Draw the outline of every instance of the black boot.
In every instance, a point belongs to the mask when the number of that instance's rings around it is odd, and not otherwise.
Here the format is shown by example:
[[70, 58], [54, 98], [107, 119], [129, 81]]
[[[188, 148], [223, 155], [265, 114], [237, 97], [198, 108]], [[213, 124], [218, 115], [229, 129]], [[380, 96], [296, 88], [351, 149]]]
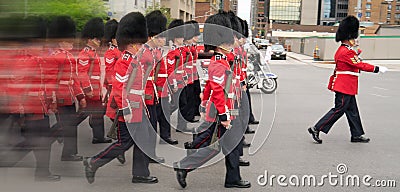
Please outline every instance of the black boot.
[[183, 169], [175, 169], [176, 173], [176, 177], [178, 182], [182, 188], [185, 188], [187, 186], [186, 179], [187, 175], [187, 171]]
[[85, 175], [87, 180], [89, 184], [92, 184], [94, 182], [95, 178], [95, 174], [97, 170], [98, 169], [93, 166], [92, 165], [90, 161], [90, 158], [85, 158], [83, 161], [83, 162], [85, 169]]
[[319, 132], [321, 131], [315, 130], [317, 129], [313, 126], [314, 127], [310, 127], [308, 130], [308, 131], [312, 136], [313, 139], [319, 144], [323, 143], [322, 142], [322, 141], [319, 137]]
[[363, 143], [367, 143], [371, 140], [369, 138], [362, 135], [361, 136], [355, 137], [351, 137], [351, 142], [358, 142]]
[[121, 154], [116, 157], [118, 161], [122, 164], [124, 164], [126, 161], [125, 157], [125, 153], [124, 153], [122, 154]]

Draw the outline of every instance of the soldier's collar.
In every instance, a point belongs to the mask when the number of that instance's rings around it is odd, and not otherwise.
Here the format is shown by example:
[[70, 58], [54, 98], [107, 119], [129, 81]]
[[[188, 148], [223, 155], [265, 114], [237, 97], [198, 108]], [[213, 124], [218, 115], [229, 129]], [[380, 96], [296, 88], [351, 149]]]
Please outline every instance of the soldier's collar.
[[142, 45], [144, 46], [142, 47], [149, 49], [151, 51], [154, 49], [149, 45], [146, 43]]
[[84, 49], [85, 51], [89, 51], [90, 50], [95, 51], [96, 49], [91, 46], [87, 44]]
[[225, 54], [218, 52], [214, 52], [215, 61], [216, 60], [227, 60], [227, 56]]
[[350, 50], [353, 50], [353, 47], [350, 45], [343, 43], [340, 45], [344, 46]]

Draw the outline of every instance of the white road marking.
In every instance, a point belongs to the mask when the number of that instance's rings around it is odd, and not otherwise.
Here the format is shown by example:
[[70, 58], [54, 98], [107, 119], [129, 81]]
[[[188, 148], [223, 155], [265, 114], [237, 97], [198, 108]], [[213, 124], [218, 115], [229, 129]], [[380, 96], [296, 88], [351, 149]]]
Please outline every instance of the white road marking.
[[385, 98], [391, 97], [389, 96], [380, 95], [371, 93], [369, 94], [375, 96]]
[[378, 89], [388, 91], [388, 89], [379, 87], [373, 87], [374, 89]]

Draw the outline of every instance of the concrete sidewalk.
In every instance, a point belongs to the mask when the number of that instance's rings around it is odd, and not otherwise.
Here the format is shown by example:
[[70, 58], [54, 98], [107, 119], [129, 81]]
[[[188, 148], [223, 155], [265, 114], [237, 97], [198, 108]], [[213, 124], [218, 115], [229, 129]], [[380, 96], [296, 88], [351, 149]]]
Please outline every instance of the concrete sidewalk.
[[[334, 68], [334, 64], [335, 64], [333, 60], [329, 61], [314, 61], [312, 56], [310, 56], [293, 52], [287, 52], [287, 56], [291, 58], [299, 61], [304, 63], [319, 67], [326, 68]], [[369, 63], [375, 65], [384, 66], [388, 68], [390, 72], [391, 71], [400, 71], [400, 60], [364, 60], [364, 62]]]

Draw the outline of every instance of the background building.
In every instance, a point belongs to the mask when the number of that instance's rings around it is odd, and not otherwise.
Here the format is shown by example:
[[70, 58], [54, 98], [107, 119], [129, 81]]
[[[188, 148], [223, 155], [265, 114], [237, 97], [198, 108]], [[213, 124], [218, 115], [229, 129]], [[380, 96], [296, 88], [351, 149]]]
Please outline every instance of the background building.
[[170, 10], [171, 17], [175, 19], [183, 19], [184, 21], [188, 21], [193, 19], [195, 14], [195, 10], [196, 4], [195, 0], [161, 0], [161, 6], [163, 6], [169, 8]]
[[210, 16], [218, 12], [218, 11], [220, 7], [220, 0], [196, 0], [196, 6], [195, 15], [194, 19], [198, 22], [200, 23], [204, 23], [208, 16]]
[[[361, 11], [360, 9], [361, 16], [360, 20], [366, 22], [372, 22], [376, 24], [400, 24], [400, 0], [362, 0], [361, 3]], [[349, 7], [348, 14], [357, 15], [357, 0], [349, 0]]]
[[105, 4], [109, 9], [108, 14], [109, 17], [112, 18], [119, 20], [125, 15], [128, 13], [135, 11], [142, 12], [140, 13], [145, 13], [145, 11], [149, 6], [158, 5], [160, 4], [160, 0], [104, 0]]

